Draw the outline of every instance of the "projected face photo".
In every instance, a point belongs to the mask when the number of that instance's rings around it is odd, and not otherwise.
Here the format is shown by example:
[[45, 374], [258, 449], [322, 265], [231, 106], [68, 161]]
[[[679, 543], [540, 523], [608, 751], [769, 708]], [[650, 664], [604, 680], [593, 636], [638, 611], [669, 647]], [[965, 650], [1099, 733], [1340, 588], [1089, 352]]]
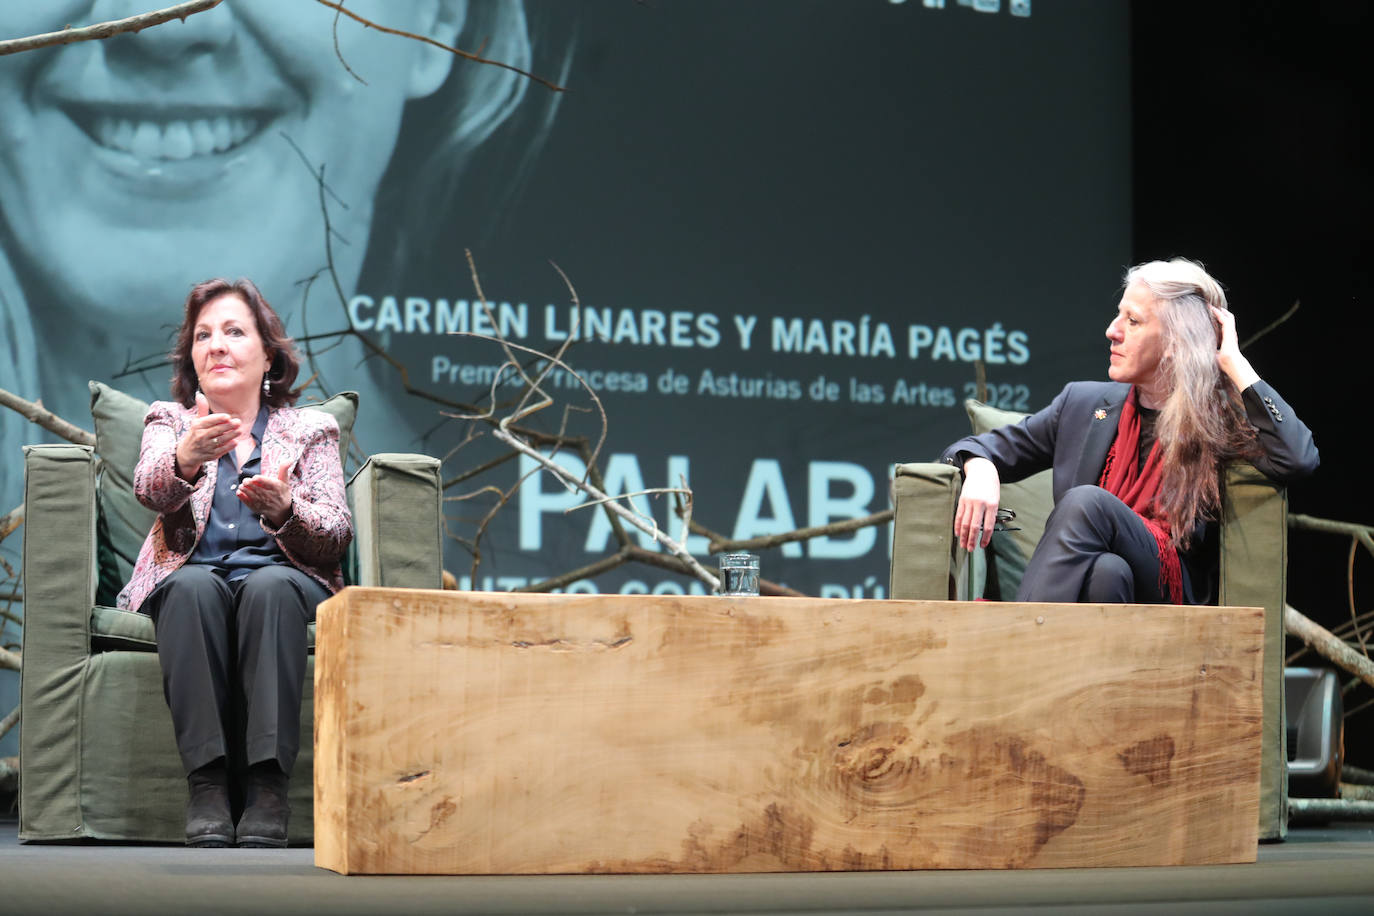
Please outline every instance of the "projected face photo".
[[[437, 90], [451, 67], [451, 56], [413, 41], [383, 40], [351, 23], [339, 24], [340, 53], [361, 71], [366, 87], [345, 69], [332, 48], [330, 11], [315, 4], [240, 0], [142, 33], [10, 57], [0, 63], [0, 198], [20, 261], [63, 300], [118, 314], [163, 298], [160, 265], [172, 260], [194, 275], [223, 274], [226, 242], [232, 238], [237, 262], [261, 277], [275, 266], [277, 284], [299, 276], [279, 253], [319, 234], [318, 192], [305, 165], [295, 170], [281, 155], [288, 136], [311, 163], [328, 163], [328, 181], [350, 208], [339, 231], [365, 240], [373, 195], [387, 164], [406, 100]], [[4, 35], [44, 31], [90, 15], [115, 17], [134, 13], [137, 3], [7, 4], [0, 17]], [[451, 44], [460, 26], [461, 3], [354, 3], [356, 11]]]
[[[110, 379], [125, 359], [164, 353], [179, 303], [192, 283], [205, 276], [254, 276], [270, 298], [291, 302], [297, 284], [324, 265], [324, 228], [319, 187], [311, 169], [323, 166], [331, 195], [337, 271], [346, 290], [355, 283], [367, 253], [376, 196], [394, 152], [408, 102], [434, 95], [456, 97], [437, 143], [455, 145], [469, 135], [485, 137], [525, 89], [515, 76], [494, 103], [476, 96], [491, 95], [492, 68], [472, 65], [455, 73], [455, 57], [442, 49], [368, 29], [315, 3], [272, 0], [230, 0], [211, 10], [134, 34], [0, 57], [0, 247], [14, 268], [41, 360], [41, 394], [51, 408], [72, 412], [83, 398], [86, 377]], [[465, 0], [355, 0], [347, 9], [377, 22], [455, 46], [469, 17]], [[147, 6], [126, 0], [71, 0], [0, 6], [0, 36], [18, 36], [133, 15]], [[522, 3], [484, 6], [479, 25], [502, 53], [528, 48]], [[71, 361], [94, 354], [108, 365]]]

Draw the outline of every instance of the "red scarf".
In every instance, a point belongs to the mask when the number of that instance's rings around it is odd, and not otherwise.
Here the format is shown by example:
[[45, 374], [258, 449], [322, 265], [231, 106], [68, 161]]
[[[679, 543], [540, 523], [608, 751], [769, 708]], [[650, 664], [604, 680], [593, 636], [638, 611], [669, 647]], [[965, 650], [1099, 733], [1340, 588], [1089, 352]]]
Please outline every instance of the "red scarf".
[[1157, 516], [1155, 501], [1161, 482], [1161, 452], [1158, 441], [1153, 444], [1142, 469], [1138, 460], [1141, 424], [1137, 406], [1137, 390], [1133, 387], [1122, 408], [1116, 437], [1109, 451], [1098, 485], [1119, 498], [1139, 516], [1156, 540], [1160, 562], [1159, 581], [1160, 592], [1173, 604], [1182, 604], [1182, 573], [1180, 559], [1171, 542], [1170, 531], [1167, 521]]

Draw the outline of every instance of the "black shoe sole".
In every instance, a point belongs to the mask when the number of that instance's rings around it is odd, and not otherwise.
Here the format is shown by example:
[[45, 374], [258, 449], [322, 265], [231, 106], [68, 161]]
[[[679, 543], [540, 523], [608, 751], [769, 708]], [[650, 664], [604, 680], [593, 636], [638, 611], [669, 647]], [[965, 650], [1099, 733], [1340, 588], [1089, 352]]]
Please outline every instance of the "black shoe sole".
[[234, 845], [231, 837], [219, 835], [211, 835], [192, 838], [186, 838], [186, 846], [193, 848], [228, 848]]
[[262, 837], [240, 837], [237, 844], [239, 848], [253, 848], [257, 849], [280, 848], [286, 848], [287, 844], [286, 840], [278, 840]]

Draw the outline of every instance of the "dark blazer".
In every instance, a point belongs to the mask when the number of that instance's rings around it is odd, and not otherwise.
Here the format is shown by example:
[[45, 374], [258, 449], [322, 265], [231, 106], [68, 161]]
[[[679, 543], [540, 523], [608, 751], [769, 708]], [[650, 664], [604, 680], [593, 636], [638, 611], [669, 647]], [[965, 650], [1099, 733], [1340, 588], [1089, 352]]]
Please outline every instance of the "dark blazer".
[[[1049, 406], [1017, 423], [957, 441], [944, 451], [940, 460], [961, 467], [969, 457], [980, 456], [993, 461], [1002, 482], [1014, 482], [1051, 468], [1055, 503], [1073, 486], [1098, 483], [1117, 428], [1119, 414], [1131, 386], [1115, 382], [1076, 382], [1068, 384]], [[1256, 430], [1262, 453], [1252, 463], [1270, 479], [1282, 484], [1311, 475], [1320, 463], [1310, 430], [1272, 387], [1259, 380], [1241, 394], [1249, 423]], [[1189, 553], [1213, 554], [1214, 526], [1203, 521], [1194, 530]], [[1194, 582], [1201, 586], [1200, 577], [1210, 578], [1211, 556], [1185, 556]], [[1208, 586], [1193, 591], [1205, 598]]]

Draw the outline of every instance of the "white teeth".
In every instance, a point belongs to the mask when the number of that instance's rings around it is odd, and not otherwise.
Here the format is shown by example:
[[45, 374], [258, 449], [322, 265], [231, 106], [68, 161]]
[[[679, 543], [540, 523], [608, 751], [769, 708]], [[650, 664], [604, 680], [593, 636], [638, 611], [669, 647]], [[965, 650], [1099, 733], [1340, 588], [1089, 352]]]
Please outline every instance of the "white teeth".
[[258, 120], [248, 117], [230, 117], [221, 115], [212, 119], [178, 120], [159, 122], [103, 116], [96, 119], [93, 130], [97, 140], [102, 145], [127, 152], [144, 159], [180, 160], [222, 152], [243, 143], [257, 132]]
[[159, 157], [162, 145], [162, 132], [157, 125], [151, 122], [145, 121], [137, 126], [130, 151], [140, 158], [150, 159]]
[[212, 127], [214, 139], [214, 147], [215, 151], [222, 151], [228, 149], [232, 143], [229, 121], [227, 117], [222, 116], [215, 119], [212, 123]]
[[189, 125], [184, 120], [168, 124], [163, 133], [163, 154], [167, 159], [182, 160], [190, 157], [193, 152], [192, 135]]
[[213, 151], [215, 147], [215, 137], [208, 121], [200, 119], [191, 122], [190, 133], [195, 155], [204, 155]]

